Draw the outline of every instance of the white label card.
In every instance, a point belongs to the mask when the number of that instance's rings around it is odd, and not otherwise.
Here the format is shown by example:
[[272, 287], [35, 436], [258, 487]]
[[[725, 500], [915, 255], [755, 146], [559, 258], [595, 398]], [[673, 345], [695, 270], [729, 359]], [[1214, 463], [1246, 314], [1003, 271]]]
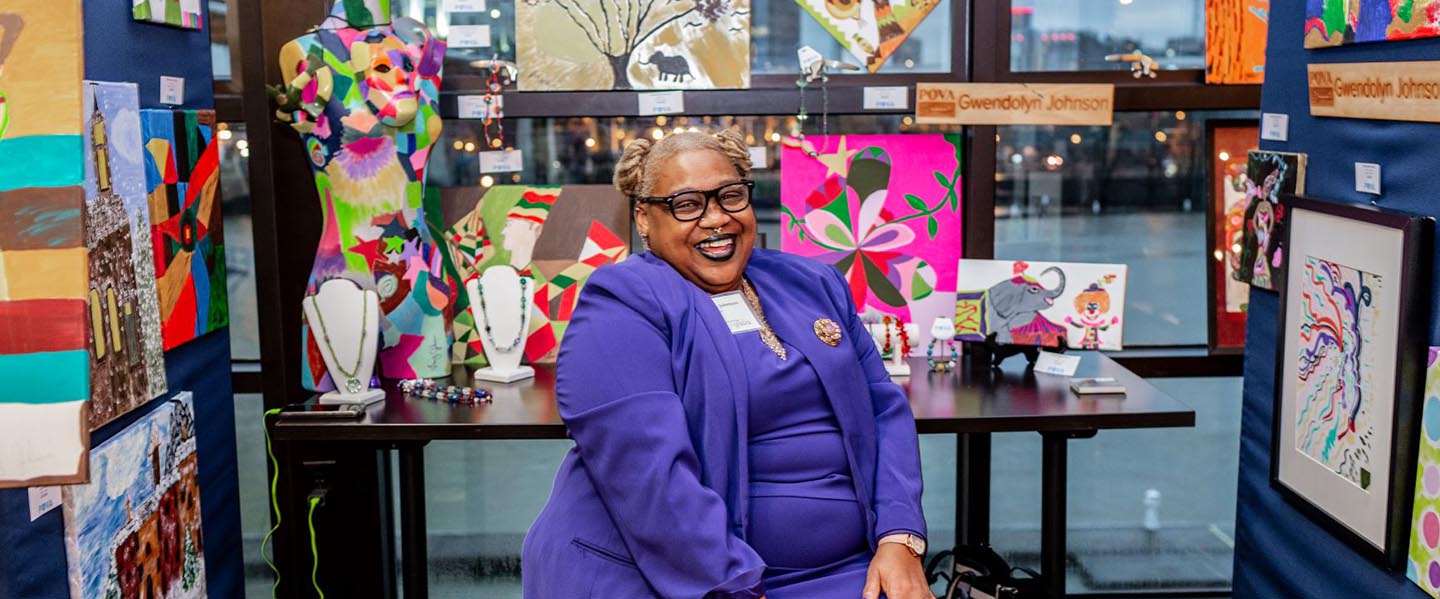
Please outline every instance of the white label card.
[[735, 334], [759, 330], [762, 326], [755, 314], [741, 292], [736, 291], [711, 296], [721, 315], [725, 320], [731, 332]]
[[503, 96], [496, 95], [492, 96], [486, 95], [462, 95], [457, 97], [457, 114], [459, 119], [472, 119], [503, 118]]
[[1381, 195], [1381, 165], [1372, 163], [1357, 163], [1355, 165], [1355, 177], [1356, 181], [1355, 186], [1357, 192], [1376, 195]]
[[491, 34], [489, 25], [452, 25], [449, 29], [448, 44], [449, 48], [488, 48], [491, 44]]
[[903, 110], [908, 109], [908, 88], [903, 86], [889, 87], [872, 87], [866, 86], [863, 92], [863, 109], [868, 110]]
[[1077, 370], [1081, 360], [1081, 356], [1072, 354], [1063, 354], [1041, 351], [1037, 360], [1034, 370], [1041, 373], [1063, 376], [1073, 376]]
[[482, 12], [486, 10], [486, 4], [485, 0], [447, 0], [445, 4], [447, 12]]
[[1261, 139], [1269, 141], [1279, 141], [1283, 142], [1288, 141], [1288, 128], [1289, 114], [1265, 113], [1262, 116], [1262, 124]]
[[45, 514], [61, 505], [62, 499], [61, 487], [57, 486], [44, 486], [42, 487], [31, 487], [27, 488], [29, 500], [30, 521], [33, 522]]
[[684, 98], [683, 91], [666, 91], [662, 92], [644, 92], [638, 94], [638, 111], [641, 116], [649, 116], [680, 113], [684, 113]]
[[160, 76], [160, 103], [170, 105], [180, 105], [184, 103], [184, 88], [185, 82], [183, 77]]
[[768, 148], [765, 146], [750, 146], [749, 152], [752, 169], [763, 169], [768, 168]]
[[486, 151], [479, 153], [480, 165], [480, 173], [514, 172], [524, 170], [523, 151], [518, 149]]

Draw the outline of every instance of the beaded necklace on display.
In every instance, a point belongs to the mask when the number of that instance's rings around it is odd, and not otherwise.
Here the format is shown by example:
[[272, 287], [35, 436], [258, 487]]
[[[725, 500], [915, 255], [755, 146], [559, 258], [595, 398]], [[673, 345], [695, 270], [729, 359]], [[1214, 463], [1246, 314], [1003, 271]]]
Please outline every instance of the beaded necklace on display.
[[939, 340], [933, 338], [927, 348], [927, 364], [932, 372], [947, 372], [954, 368], [958, 360], [958, 347], [947, 339], [944, 343], [951, 349], [951, 356], [949, 361], [937, 361], [934, 351], [936, 345]]
[[891, 330], [891, 317], [887, 315], [883, 319], [883, 323], [885, 328], [884, 333], [885, 334], [884, 343], [882, 350], [882, 356], [886, 357], [890, 356], [892, 351]]
[[408, 379], [400, 382], [399, 387], [403, 394], [408, 398], [419, 398], [468, 405], [493, 402], [493, 394], [488, 390], [482, 388], [460, 387], [454, 385], [442, 386], [432, 379]]
[[742, 294], [756, 314], [761, 324], [760, 336], [763, 343], [783, 361], [787, 360], [787, 352], [768, 323], [758, 297], [748, 278], [742, 278]]
[[[477, 285], [481, 311], [485, 318], [484, 333], [492, 348], [502, 353], [511, 351], [518, 347], [524, 338], [525, 331], [523, 326], [517, 331], [515, 339], [505, 346], [498, 345], [493, 337], [491, 325], [493, 319], [485, 301], [485, 294], [483, 288], [483, 281]], [[520, 276], [519, 280], [521, 293], [520, 304], [520, 322], [524, 324], [524, 318], [529, 309], [528, 303], [530, 298], [529, 292], [528, 277]]]
[[322, 311], [314, 295], [309, 297], [320, 329], [321, 337], [337, 370], [346, 378], [344, 382], [344, 390], [350, 394], [357, 394], [365, 390], [364, 384], [357, 376], [364, 359], [368, 317], [368, 295], [362, 292], [362, 306], [361, 333], [356, 354], [355, 364], [347, 371], [341, 363], [329, 336], [328, 331], [323, 319]]
[[909, 339], [903, 323], [897, 318], [896, 326], [899, 338], [899, 345], [900, 357], [903, 358], [907, 357], [909, 345], [908, 344]]

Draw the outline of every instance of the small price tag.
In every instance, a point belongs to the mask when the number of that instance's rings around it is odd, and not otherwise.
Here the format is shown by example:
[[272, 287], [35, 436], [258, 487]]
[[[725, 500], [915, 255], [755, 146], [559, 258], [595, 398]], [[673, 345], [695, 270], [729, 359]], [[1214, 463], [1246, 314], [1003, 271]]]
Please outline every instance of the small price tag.
[[508, 150], [488, 151], [479, 153], [480, 173], [518, 172], [523, 170], [523, 152], [517, 148]]
[[753, 310], [740, 292], [736, 291], [712, 296], [712, 300], [730, 329], [735, 334], [759, 330], [761, 325]]
[[797, 57], [802, 70], [817, 62], [823, 61], [823, 56], [817, 51], [809, 46], [803, 46], [797, 50]]
[[185, 82], [183, 77], [160, 76], [160, 103], [170, 105], [180, 105], [184, 103], [184, 88]]
[[664, 91], [662, 92], [646, 92], [637, 94], [638, 98], [638, 111], [641, 116], [648, 116], [684, 113], [684, 96], [683, 91]]
[[1357, 192], [1375, 195], [1381, 195], [1381, 165], [1372, 163], [1357, 163], [1355, 165], [1355, 177], [1356, 181], [1355, 186]]
[[765, 146], [750, 146], [749, 150], [751, 165], [751, 169], [763, 169], [768, 168], [768, 148]]
[[503, 96], [471, 95], [457, 96], [457, 114], [459, 119], [472, 119], [503, 118]]
[[449, 48], [487, 48], [491, 46], [491, 34], [489, 25], [452, 25], [449, 29], [448, 44]]
[[487, 9], [485, 0], [448, 0], [445, 4], [447, 11], [452, 13], [459, 12], [483, 12]]
[[908, 109], [908, 89], [902, 86], [888, 87], [872, 87], [866, 86], [863, 92], [863, 109], [868, 110], [903, 110]]
[[1288, 126], [1289, 114], [1267, 113], [1262, 114], [1262, 126], [1261, 139], [1269, 141], [1279, 141], [1283, 142], [1288, 141]]
[[33, 522], [45, 514], [61, 505], [62, 497], [61, 488], [57, 486], [46, 486], [44, 487], [31, 487], [27, 488], [29, 501], [30, 521]]
[[1073, 376], [1077, 370], [1081, 360], [1081, 356], [1072, 354], [1063, 354], [1041, 351], [1037, 360], [1034, 370], [1041, 373], [1062, 376]]

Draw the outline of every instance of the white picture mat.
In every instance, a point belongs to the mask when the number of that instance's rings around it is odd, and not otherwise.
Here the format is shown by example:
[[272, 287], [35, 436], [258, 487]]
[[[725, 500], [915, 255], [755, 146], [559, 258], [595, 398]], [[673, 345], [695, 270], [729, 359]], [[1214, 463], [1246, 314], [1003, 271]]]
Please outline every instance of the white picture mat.
[[21, 481], [43, 477], [57, 476], [66, 477], [73, 476], [87, 450], [81, 414], [86, 401], [73, 401], [48, 404], [0, 403], [0, 480]]
[[[1400, 230], [1296, 208], [1290, 215], [1289, 271], [1286, 286], [1285, 323], [1281, 323], [1283, 350], [1279, 371], [1281, 400], [1274, 416], [1280, 423], [1277, 480], [1380, 550], [1384, 550], [1385, 545], [1393, 437], [1394, 406], [1404, 237]], [[1379, 276], [1383, 287], [1374, 294], [1375, 338], [1366, 343], [1365, 350], [1374, 351], [1370, 408], [1374, 431], [1370, 453], [1372, 482], [1367, 492], [1295, 447], [1295, 373], [1298, 367], [1299, 328], [1290, 324], [1298, 318], [1303, 279], [1303, 265], [1307, 255]]]

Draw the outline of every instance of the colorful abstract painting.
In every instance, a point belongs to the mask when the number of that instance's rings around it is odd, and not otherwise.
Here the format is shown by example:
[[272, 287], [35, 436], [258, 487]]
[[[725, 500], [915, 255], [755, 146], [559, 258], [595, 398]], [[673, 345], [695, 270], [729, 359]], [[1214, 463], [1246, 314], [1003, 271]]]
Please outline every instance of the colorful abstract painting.
[[884, 0], [794, 0], [808, 13], [870, 72], [877, 72], [942, 0], [918, 0], [911, 2]]
[[92, 369], [91, 427], [95, 428], [166, 392], [163, 346], [154, 253], [152, 244], [145, 164], [137, 86], [131, 83], [86, 82], [84, 87], [86, 225], [91, 279], [88, 299]]
[[[277, 114], [301, 135], [314, 176], [324, 223], [306, 291], [313, 295], [324, 281], [342, 277], [379, 294], [381, 305], [379, 368], [381, 376], [395, 379], [445, 376], [450, 372], [448, 325], [455, 291], [446, 280], [442, 257], [421, 214], [427, 159], [442, 127], [438, 107], [445, 43], [431, 35], [421, 24], [407, 20], [392, 27], [387, 18], [389, 2], [337, 1], [326, 25], [283, 46], [279, 57], [285, 86], [271, 90], [281, 107]], [[302, 381], [308, 389], [332, 390], [315, 333], [307, 327], [303, 334], [305, 346]]]
[[1206, 0], [1205, 24], [1207, 29], [1206, 50], [1206, 84], [1261, 84], [1264, 80], [1270, 0]]
[[1245, 212], [1248, 206], [1248, 151], [1259, 143], [1259, 127], [1254, 125], [1214, 126], [1208, 146], [1211, 153], [1208, 174], [1210, 190], [1211, 214], [1212, 263], [1211, 274], [1213, 299], [1212, 303], [1214, 325], [1212, 343], [1215, 348], [1232, 349], [1243, 347], [1245, 338], [1245, 316], [1249, 295], [1249, 286], [1237, 280], [1235, 273], [1240, 265], [1244, 239]]
[[146, 181], [148, 187], [152, 243], [158, 287], [164, 349], [171, 349], [229, 324], [219, 183], [218, 141], [214, 136], [215, 115], [213, 111], [145, 109], [141, 111], [141, 123], [144, 140]]
[[751, 4], [749, 0], [668, 0], [658, 3], [651, 0], [529, 0], [516, 3], [516, 41], [520, 91], [688, 89], [727, 89], [750, 87], [750, 40]]
[[990, 338], [1000, 344], [1109, 350], [1122, 350], [1127, 265], [960, 259], [957, 273], [958, 285], [954, 314], [957, 340], [983, 342]]
[[83, 188], [85, 157], [82, 110], [83, 53], [80, 3], [45, 0], [6, 0], [0, 7], [0, 215], [0, 326], [0, 378], [5, 390], [0, 396], [0, 487], [83, 482], [87, 478], [88, 415], [90, 356], [87, 346], [88, 273]]
[[956, 286], [954, 266], [962, 254], [962, 135], [863, 135], [810, 137], [802, 143], [787, 143], [781, 155], [781, 250], [833, 264], [847, 277], [859, 313], [879, 312], [919, 326], [922, 346], [930, 341], [929, 328], [936, 318], [949, 316], [953, 310]]
[[[554, 361], [582, 287], [596, 268], [621, 261], [629, 255], [630, 210], [628, 200], [609, 185], [524, 186], [506, 185], [483, 190], [470, 187], [443, 190], [447, 249], [460, 290], [487, 268], [507, 265], [535, 279], [530, 326], [524, 353], [532, 363]], [[456, 297], [453, 360], [473, 366], [484, 364], [482, 345], [465, 292]]]
[[201, 0], [133, 0], [132, 11], [134, 20], [164, 24], [187, 29], [202, 29], [203, 25], [202, 18], [203, 13]]
[[1305, 0], [1306, 8], [1304, 47], [1310, 49], [1337, 46], [1346, 44], [1427, 38], [1440, 36], [1440, 0]]
[[197, 446], [192, 394], [184, 391], [90, 451], [91, 481], [87, 484], [63, 487], [63, 499], [70, 592], [72, 599], [98, 599], [144, 597], [159, 599], [197, 599], [207, 597], [206, 587], [200, 487], [197, 481]]
[[1244, 217], [1244, 231], [1239, 264], [1234, 274], [1237, 280], [1266, 290], [1276, 290], [1284, 277], [1286, 257], [1283, 245], [1288, 224], [1287, 208], [1282, 202], [1282, 194], [1302, 195], [1305, 191], [1305, 173], [1307, 157], [1303, 154], [1253, 150], [1248, 155], [1246, 192], [1247, 206]]
[[1369, 489], [1372, 480], [1371, 459], [1374, 424], [1371, 420], [1373, 352], [1365, 343], [1374, 338], [1378, 307], [1375, 295], [1387, 292], [1379, 276], [1306, 255], [1301, 272], [1303, 323], [1299, 331], [1296, 412], [1293, 416], [1296, 427], [1296, 449], [1363, 489]]
[[1407, 563], [1407, 577], [1432, 597], [1440, 598], [1440, 346], [1428, 349], [1428, 355], [1416, 469], [1413, 512]]

